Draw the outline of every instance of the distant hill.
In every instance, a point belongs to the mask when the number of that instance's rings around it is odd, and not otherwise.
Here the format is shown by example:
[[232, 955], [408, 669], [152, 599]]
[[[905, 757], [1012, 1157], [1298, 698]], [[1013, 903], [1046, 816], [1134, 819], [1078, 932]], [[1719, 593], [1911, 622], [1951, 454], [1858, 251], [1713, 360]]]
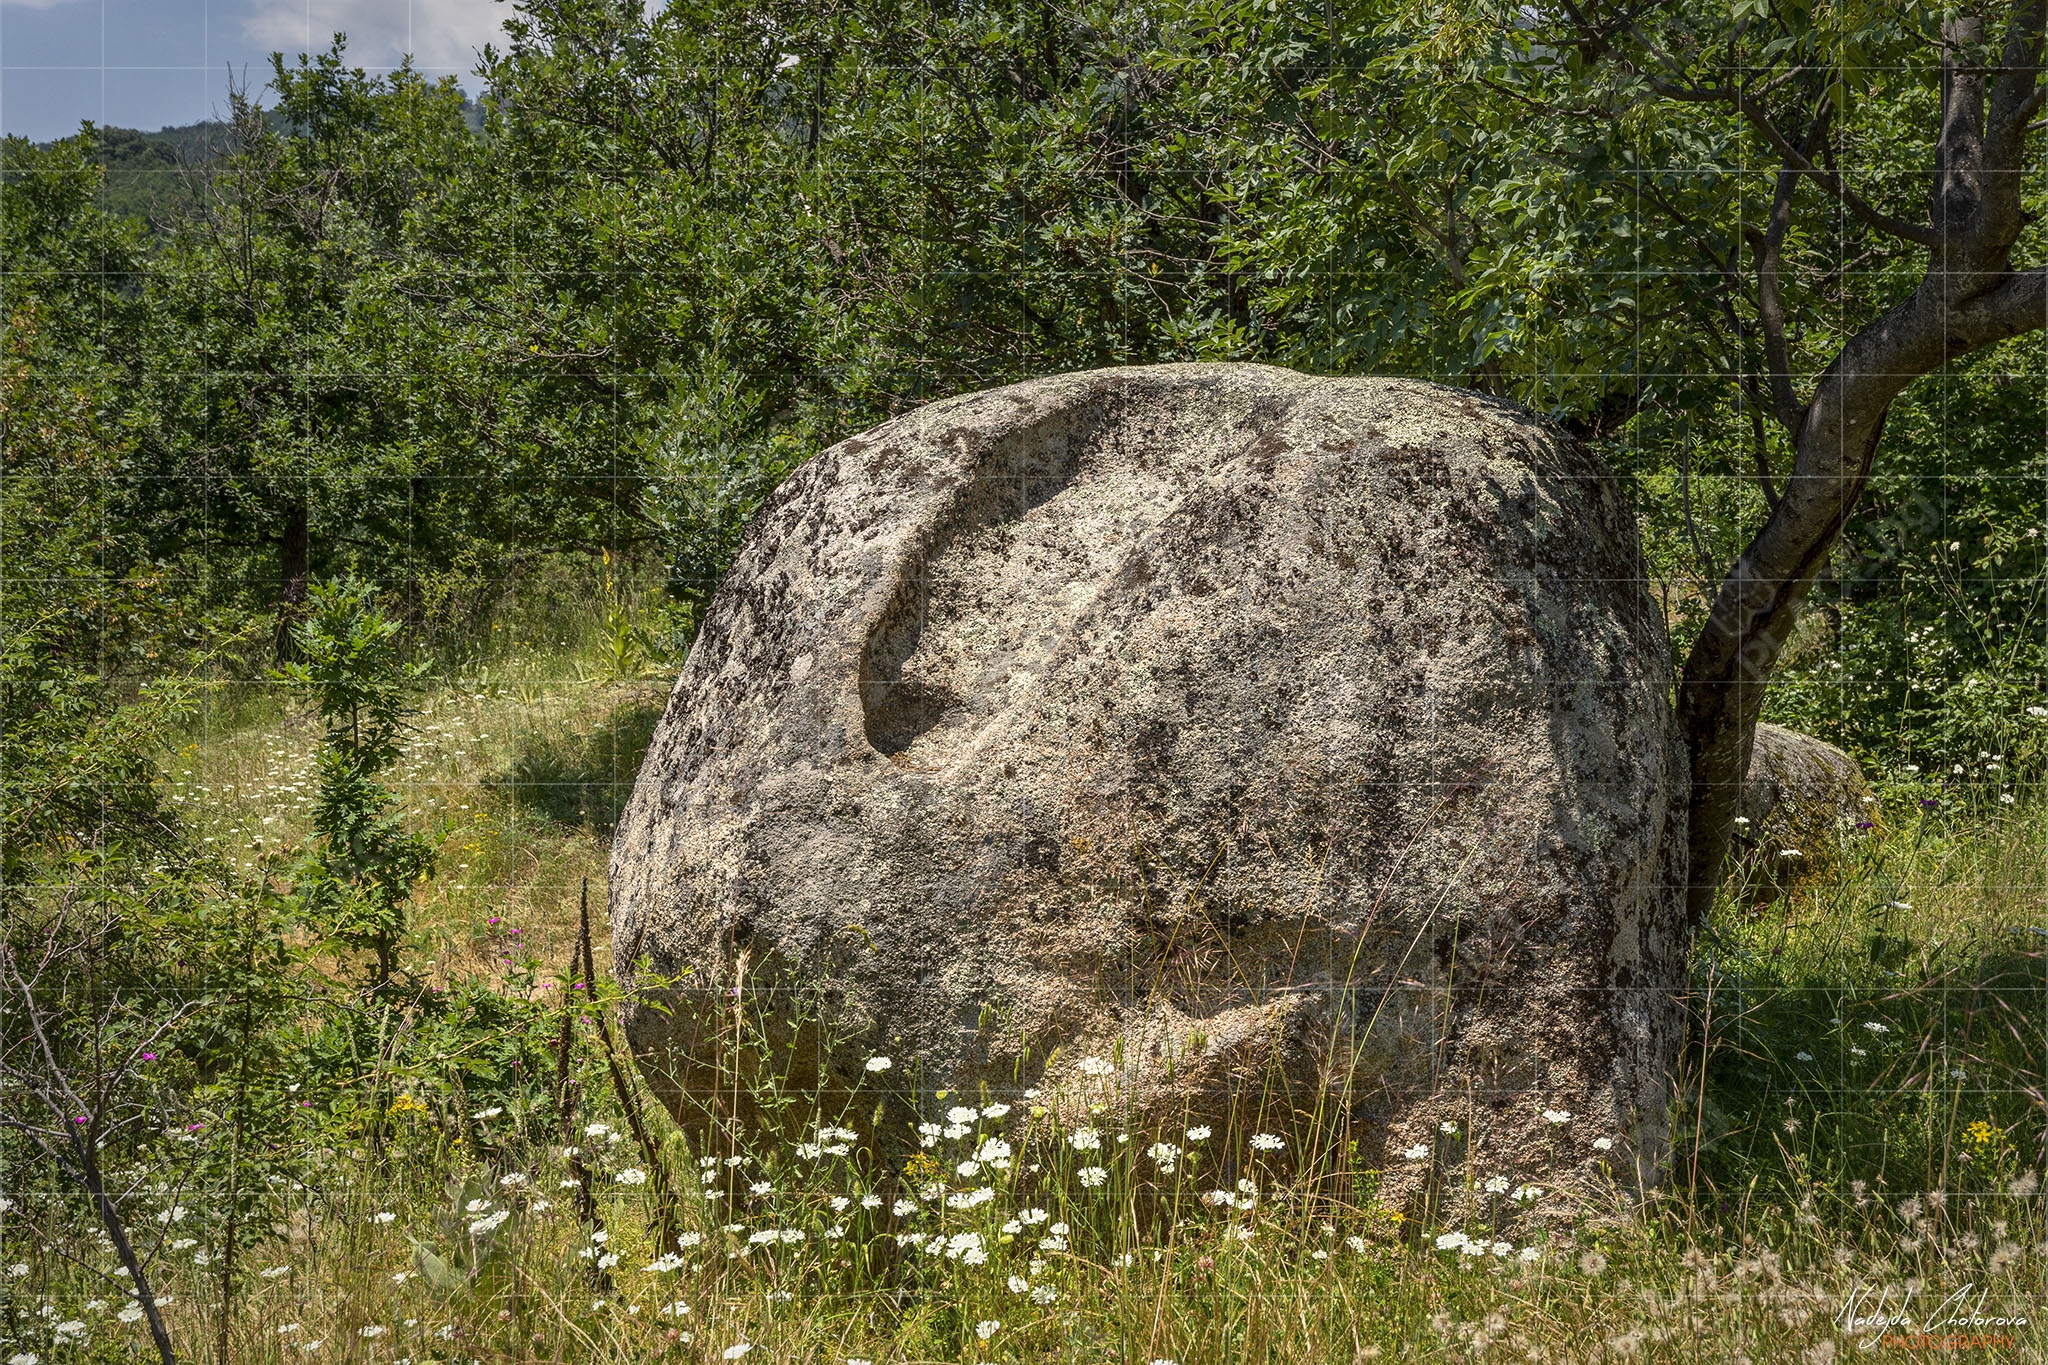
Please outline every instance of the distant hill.
[[[99, 161], [107, 170], [103, 202], [108, 210], [120, 216], [137, 218], [159, 231], [197, 207], [206, 164], [227, 150], [229, 124], [208, 120], [149, 132], [123, 128], [101, 127]], [[481, 106], [465, 98], [463, 114], [472, 131], [481, 132], [483, 117]]]
[[192, 211], [198, 205], [201, 180], [206, 164], [226, 149], [229, 125], [214, 120], [149, 132], [119, 128], [100, 129], [100, 160], [107, 172], [103, 192], [105, 207], [118, 215], [143, 219], [153, 228], [161, 228]]

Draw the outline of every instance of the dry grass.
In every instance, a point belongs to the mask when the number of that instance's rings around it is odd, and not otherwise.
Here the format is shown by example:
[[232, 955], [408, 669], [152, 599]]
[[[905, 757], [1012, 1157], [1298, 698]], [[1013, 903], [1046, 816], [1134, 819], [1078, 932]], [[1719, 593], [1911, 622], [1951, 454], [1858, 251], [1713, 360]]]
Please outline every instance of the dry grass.
[[[269, 1234], [242, 1249], [242, 1284], [227, 1312], [232, 1358], [250, 1361], [776, 1361], [1348, 1362], [1372, 1359], [1802, 1361], [1925, 1358], [2041, 1360], [2046, 1349], [2042, 1193], [2044, 850], [2039, 805], [1927, 809], [1909, 793], [1878, 835], [1848, 849], [1849, 876], [1768, 914], [1717, 921], [1698, 955], [1699, 1035], [1688, 1059], [1683, 1149], [1670, 1186], [1637, 1201], [1621, 1191], [1556, 1227], [1414, 1227], [1372, 1201], [1375, 1175], [1328, 1156], [1312, 1182], [1270, 1174], [1259, 1152], [1220, 1153], [1193, 1137], [1171, 1175], [1103, 1115], [1098, 1149], [987, 1096], [912, 1095], [941, 1130], [908, 1166], [886, 1169], [863, 1137], [751, 1150], [737, 1167], [701, 1157], [658, 1115], [655, 1154], [678, 1189], [683, 1246], [657, 1244], [660, 1213], [607, 1081], [590, 1029], [580, 1028], [573, 1065], [585, 1100], [574, 1144], [595, 1174], [596, 1218], [584, 1220], [545, 1082], [474, 1110], [425, 1068], [378, 1073], [375, 1111], [308, 1115], [291, 1176], [269, 1186]], [[401, 772], [408, 811], [440, 840], [441, 871], [417, 899], [410, 957], [442, 984], [503, 990], [537, 1003], [502, 1026], [506, 1048], [545, 1046], [583, 878], [601, 886], [617, 784], [629, 783], [661, 689], [500, 674], [438, 690]], [[178, 795], [209, 837], [249, 864], [304, 835], [316, 733], [269, 698], [243, 695], [178, 756]], [[113, 1318], [119, 1301], [78, 1265], [38, 1253], [32, 1276], [10, 1282], [8, 1348], [57, 1361], [134, 1359], [145, 1339]], [[217, 1251], [202, 1235], [174, 1251], [172, 1223], [156, 1260], [175, 1336], [190, 1356], [210, 1357], [220, 1321]], [[1890, 1346], [1844, 1319], [1901, 1312], [1935, 1336]], [[859, 1112], [814, 1116], [819, 1125], [866, 1129]], [[53, 1344], [54, 1322], [84, 1323], [75, 1345]], [[961, 1171], [991, 1137], [1014, 1149]], [[951, 1126], [943, 1111], [965, 1105], [984, 1112]], [[84, 1232], [73, 1254], [100, 1263]]]
[[[507, 959], [565, 963], [576, 934], [578, 892], [585, 877], [602, 891], [609, 854], [611, 822], [635, 778], [641, 748], [666, 695], [658, 684], [563, 681], [486, 675], [438, 688], [415, 719], [416, 734], [392, 780], [414, 826], [431, 834], [437, 848], [438, 872], [414, 897], [412, 962], [433, 967], [422, 975], [439, 983], [501, 972]], [[308, 835], [320, 732], [317, 720], [290, 711], [283, 693], [245, 689], [202, 710], [192, 736], [170, 764], [173, 798], [204, 842], [232, 852], [246, 870], [260, 867], [265, 851], [290, 850]]]

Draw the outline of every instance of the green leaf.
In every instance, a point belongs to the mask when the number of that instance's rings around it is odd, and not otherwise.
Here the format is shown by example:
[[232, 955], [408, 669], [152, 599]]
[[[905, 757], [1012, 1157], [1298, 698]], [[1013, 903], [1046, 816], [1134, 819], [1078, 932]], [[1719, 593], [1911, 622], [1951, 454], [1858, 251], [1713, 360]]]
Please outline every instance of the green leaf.
[[418, 1270], [431, 1286], [443, 1292], [454, 1292], [464, 1287], [468, 1278], [452, 1268], [447, 1261], [425, 1246], [415, 1242], [413, 1246], [414, 1260]]

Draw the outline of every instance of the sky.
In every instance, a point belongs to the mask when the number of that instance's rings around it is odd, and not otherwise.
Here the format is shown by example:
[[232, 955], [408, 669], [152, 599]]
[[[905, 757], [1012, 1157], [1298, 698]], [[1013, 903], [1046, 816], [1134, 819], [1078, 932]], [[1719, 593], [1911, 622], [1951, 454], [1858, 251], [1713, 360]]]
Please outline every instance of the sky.
[[453, 73], [472, 95], [477, 92], [476, 53], [486, 42], [501, 42], [501, 25], [514, 11], [504, 0], [0, 0], [0, 133], [42, 141], [76, 132], [81, 121], [150, 131], [223, 115], [230, 71], [259, 91], [269, 75], [269, 53], [324, 50], [335, 31], [348, 34], [348, 63], [374, 72], [395, 66], [407, 52], [430, 78]]

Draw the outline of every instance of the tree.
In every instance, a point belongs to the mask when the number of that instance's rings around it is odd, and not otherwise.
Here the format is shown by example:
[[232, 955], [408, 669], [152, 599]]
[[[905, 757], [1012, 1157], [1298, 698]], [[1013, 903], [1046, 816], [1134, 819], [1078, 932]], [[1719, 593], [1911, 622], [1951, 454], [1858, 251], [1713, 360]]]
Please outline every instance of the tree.
[[307, 690], [328, 727], [318, 758], [319, 782], [313, 821], [318, 847], [302, 863], [296, 889], [311, 919], [344, 945], [374, 954], [371, 991], [381, 991], [392, 979], [405, 926], [405, 908], [417, 883], [432, 873], [434, 858], [426, 838], [406, 829], [391, 793], [378, 778], [396, 760], [410, 711], [409, 696], [425, 673], [425, 664], [404, 664], [397, 655], [398, 622], [377, 610], [372, 586], [357, 579], [311, 585], [307, 618], [294, 629], [295, 659], [280, 669], [280, 678]]
[[726, 439], [823, 390], [857, 415], [1050, 369], [1164, 358], [1278, 359], [1326, 371], [1419, 373], [1521, 399], [1612, 450], [1673, 466], [1695, 559], [1715, 553], [1690, 523], [1700, 475], [1740, 474], [1750, 490], [1725, 510], [1758, 518], [1697, 612], [1677, 704], [1692, 760], [1689, 914], [1711, 905], [1755, 726], [1779, 657], [1870, 480], [1886, 414], [1911, 382], [2041, 326], [2041, 274], [2013, 266], [2025, 229], [2023, 160], [2040, 104], [2041, 5], [2022, 0], [1954, 6], [1706, 0], [1525, 6], [1496, 0], [1354, 0], [1339, 4], [1205, 0], [1139, 11], [1085, 4], [902, 8], [672, 7], [653, 21], [592, 0], [534, 3], [492, 77], [530, 142], [597, 157], [599, 202], [622, 223], [655, 221], [650, 206], [683, 185], [703, 242], [762, 242], [759, 213], [782, 225], [781, 270], [821, 281], [797, 311], [761, 312], [774, 287], [719, 295], [723, 248], [697, 250], [712, 329], [670, 332], [702, 364], [716, 335], [744, 384], [715, 425], [681, 407], [680, 444], [728, 467]]
[[[1297, 53], [1287, 101], [1239, 191], [1241, 215], [1260, 222], [1241, 247], [1257, 300], [1280, 317], [1284, 354], [1347, 359], [1345, 336], [1369, 335], [1363, 363], [1420, 362], [1444, 378], [1501, 391], [1557, 416], [1582, 435], [1673, 468], [1693, 550], [1709, 553], [1691, 517], [1702, 456], [1752, 490], [1727, 508], [1757, 507], [1732, 563], [1720, 568], [1684, 659], [1677, 708], [1690, 756], [1688, 915], [1697, 924], [1711, 908], [1767, 687], [1805, 606], [1872, 479], [1888, 413], [1912, 383], [2044, 326], [2043, 272], [2015, 263], [2034, 219], [2026, 159], [2042, 105], [2042, 5], [2032, 0], [1814, 5], [1761, 0], [1515, 5], [1485, 0], [1296, 9], [1263, 19], [1262, 53]], [[1246, 72], [1233, 102], [1249, 111], [1274, 81]], [[1377, 334], [1346, 324], [1376, 318]]]
[[[162, 799], [154, 756], [185, 714], [180, 619], [174, 607], [155, 611], [161, 585], [119, 535], [109, 505], [127, 443], [114, 419], [116, 376], [104, 355], [100, 288], [89, 267], [107, 261], [108, 223], [91, 208], [92, 171], [75, 141], [26, 158], [12, 141], [0, 223], [13, 266], [0, 362], [0, 644], [0, 1134], [30, 1152], [82, 1193], [115, 1252], [165, 1365], [174, 1365], [172, 1345], [129, 1225], [143, 1184], [110, 1177], [101, 1153], [133, 1148], [163, 1126], [166, 1098], [142, 1075], [197, 1008], [177, 986], [191, 978], [166, 938], [145, 928], [177, 917], [193, 900], [178, 823]], [[171, 674], [135, 689], [135, 672]]]
[[473, 140], [454, 81], [428, 82], [406, 67], [378, 78], [344, 66], [339, 41], [326, 53], [273, 62], [274, 109], [231, 91], [226, 153], [206, 165], [200, 207], [174, 225], [150, 265], [137, 369], [144, 424], [129, 519], [147, 530], [153, 556], [186, 561], [207, 591], [277, 609], [276, 644], [282, 653], [312, 577], [356, 567], [398, 574], [456, 553], [477, 483], [450, 467], [462, 452], [444, 441], [432, 398], [412, 378], [406, 310], [391, 284], [405, 256], [407, 225], [422, 201], [444, 191]]
[[113, 1143], [133, 1145], [164, 1125], [166, 1105], [143, 1076], [200, 1005], [150, 979], [149, 967], [169, 968], [169, 961], [146, 962], [151, 949], [134, 950], [135, 906], [117, 906], [98, 888], [66, 886], [52, 915], [30, 926], [13, 914], [0, 941], [0, 990], [7, 1026], [0, 1034], [0, 1093], [6, 1096], [0, 1129], [19, 1136], [83, 1193], [119, 1260], [126, 1284], [140, 1306], [163, 1365], [175, 1365], [176, 1356], [143, 1262], [155, 1249], [138, 1249], [129, 1230], [132, 1211], [143, 1195], [139, 1180], [124, 1190], [106, 1171], [101, 1154]]
[[[2025, 207], [2028, 147], [2041, 106], [2044, 5], [2036, 0], [1935, 9], [1911, 5], [1823, 10], [1746, 0], [1731, 7], [1704, 7], [1645, 35], [1630, 6], [1564, 7], [1569, 22], [1530, 41], [1552, 40], [1565, 65], [1612, 68], [1615, 91], [1668, 118], [1683, 110], [1712, 111], [1767, 147], [1776, 161], [1767, 215], [1696, 239], [1708, 263], [1745, 307], [1729, 309], [1731, 342], [1760, 349], [1762, 364], [1740, 372], [1744, 391], [1791, 445], [1791, 467], [1777, 488], [1767, 462], [1758, 468], [1771, 513], [1725, 576], [1683, 671], [1677, 706], [1691, 760], [1688, 910], [1696, 923], [1711, 909], [1767, 684], [1806, 600], [1871, 477], [1888, 412], [1906, 386], [1961, 357], [2048, 325], [2043, 268], [2015, 268], [2014, 255], [2032, 216]], [[1801, 227], [1836, 230], [1858, 248], [1833, 273], [1874, 269], [1855, 258], [1867, 252], [1886, 265], [1919, 254], [1918, 282], [1862, 306], [1810, 381], [1796, 358], [1788, 257]], [[1918, 175], [1883, 176], [1861, 187], [1849, 156], [1851, 105], [1883, 69], [1933, 85], [1918, 135], [1931, 161]], [[1924, 216], [1906, 208], [1913, 179], [1922, 186]]]
[[[0, 907], [12, 888], [35, 883], [27, 867], [56, 851], [96, 859], [162, 846], [175, 838], [175, 823], [161, 797], [151, 750], [180, 712], [187, 621], [165, 594], [162, 574], [140, 558], [115, 513], [121, 468], [132, 447], [117, 417], [119, 373], [109, 362], [75, 291], [89, 289], [71, 272], [79, 237], [95, 237], [101, 226], [87, 198], [41, 232], [0, 239], [17, 247], [0, 352], [0, 559], [7, 577], [0, 594]], [[51, 203], [50, 185], [19, 178], [5, 184], [0, 224], [19, 233], [24, 223], [10, 212], [26, 199]], [[52, 149], [50, 170], [70, 181], [78, 171], [76, 146]]]

